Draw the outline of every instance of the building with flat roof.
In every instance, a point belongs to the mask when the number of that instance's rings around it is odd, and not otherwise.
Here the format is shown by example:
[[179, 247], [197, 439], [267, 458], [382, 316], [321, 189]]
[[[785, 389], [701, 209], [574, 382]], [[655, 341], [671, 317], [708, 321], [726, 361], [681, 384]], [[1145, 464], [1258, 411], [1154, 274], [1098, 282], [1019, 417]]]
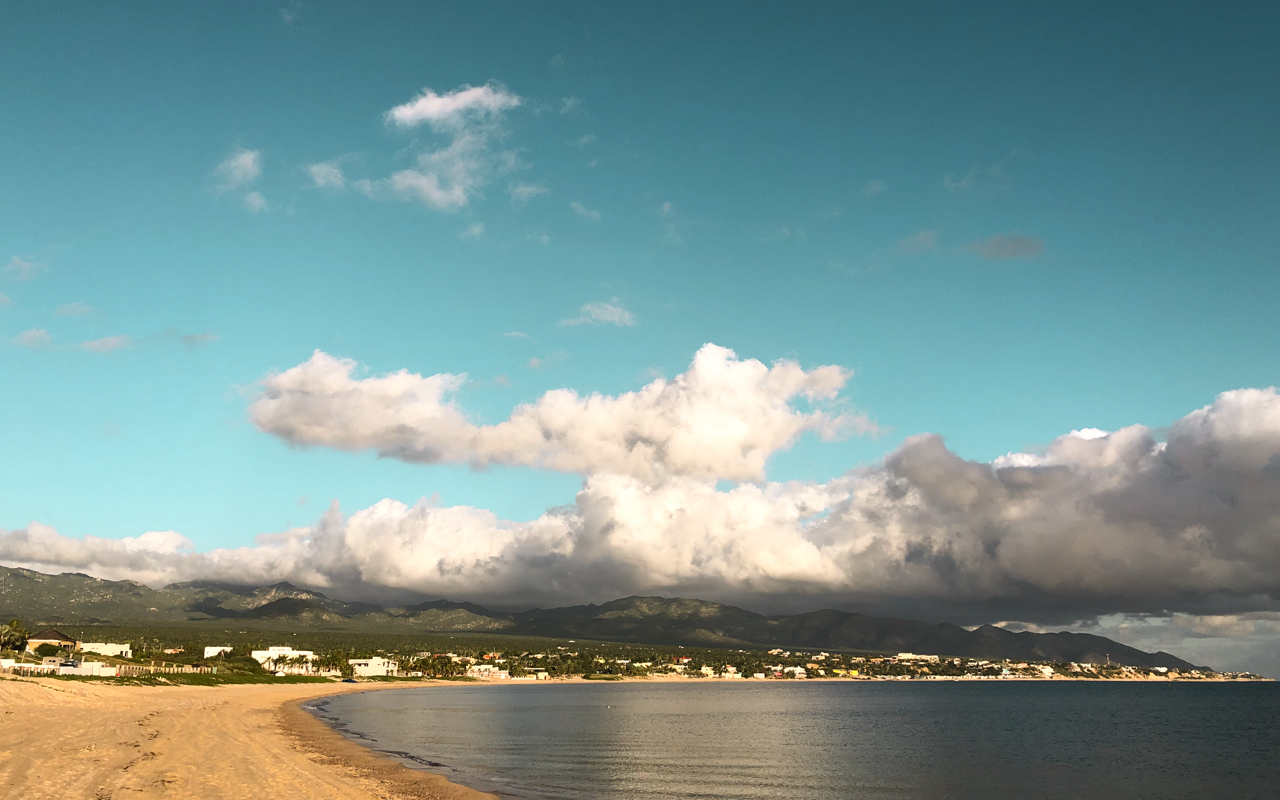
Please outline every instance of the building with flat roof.
[[393, 660], [376, 656], [371, 658], [355, 659], [349, 659], [348, 662], [356, 676], [365, 677], [398, 676], [398, 664]]
[[80, 644], [79, 649], [83, 652], [101, 655], [128, 659], [133, 657], [133, 652], [130, 644], [107, 643], [101, 642], [88, 642]]

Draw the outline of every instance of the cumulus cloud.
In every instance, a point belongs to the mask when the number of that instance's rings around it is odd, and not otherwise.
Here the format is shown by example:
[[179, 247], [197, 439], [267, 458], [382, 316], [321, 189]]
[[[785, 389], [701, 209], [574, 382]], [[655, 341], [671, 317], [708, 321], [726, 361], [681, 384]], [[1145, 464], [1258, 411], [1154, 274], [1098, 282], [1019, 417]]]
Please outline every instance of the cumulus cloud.
[[70, 317], [85, 316], [91, 313], [93, 309], [88, 305], [80, 301], [59, 305], [55, 310], [55, 316], [66, 317]]
[[[80, 568], [103, 563], [172, 576], [240, 570], [324, 586], [376, 585], [433, 594], [573, 600], [646, 592], [763, 598], [797, 594], [874, 608], [906, 607], [959, 617], [982, 613], [1017, 619], [1120, 613], [1174, 620], [1185, 636], [1268, 635], [1280, 603], [1280, 400], [1275, 389], [1233, 391], [1173, 424], [1164, 443], [1140, 425], [1096, 437], [1062, 436], [1030, 465], [1001, 467], [962, 459], [933, 434], [910, 437], [881, 463], [822, 483], [762, 482], [719, 488], [716, 478], [760, 478], [764, 456], [820, 423], [786, 403], [800, 391], [832, 395], [847, 375], [834, 367], [808, 371], [783, 361], [770, 367], [705, 348], [685, 376], [614, 398], [550, 393], [497, 426], [474, 426], [438, 401], [456, 377], [397, 375], [352, 382], [348, 366], [307, 362], [322, 372], [277, 391], [306, 392], [308, 417], [291, 421], [286, 437], [350, 449], [375, 443], [396, 457], [490, 458], [582, 472], [585, 480], [573, 503], [528, 522], [505, 521], [482, 509], [384, 501], [345, 517], [333, 509], [315, 524], [248, 549], [196, 556], [178, 553], [169, 541], [142, 554], [109, 543], [77, 550], [42, 528], [39, 548], [32, 544], [32, 528], [0, 536], [0, 560]], [[253, 409], [258, 424], [277, 433], [280, 403]], [[419, 385], [412, 414], [402, 412], [406, 389]], [[525, 438], [518, 429], [536, 423], [539, 435]], [[352, 430], [354, 408], [365, 427]]]
[[922, 230], [897, 242], [894, 247], [896, 251], [905, 255], [919, 255], [938, 251], [938, 230]]
[[1197, 638], [1233, 636], [1274, 642], [1280, 603], [1280, 397], [1275, 388], [1230, 390], [1166, 428], [1163, 441], [1145, 426], [1070, 431], [1041, 449], [984, 462], [965, 460], [934, 434], [910, 436], [880, 462], [819, 483], [766, 481], [767, 459], [810, 431], [826, 437], [874, 427], [865, 417], [843, 409], [839, 396], [851, 374], [839, 366], [806, 369], [788, 360], [768, 365], [707, 344], [683, 374], [614, 397], [551, 390], [496, 424], [477, 424], [453, 401], [466, 376], [399, 373], [358, 379], [355, 364], [318, 352], [304, 364], [265, 379], [248, 412], [258, 428], [293, 444], [364, 450], [407, 461], [526, 466], [581, 474], [584, 480], [573, 502], [528, 521], [504, 520], [484, 509], [387, 499], [348, 515], [333, 507], [310, 526], [263, 538], [253, 547], [193, 554], [177, 535], [150, 534], [128, 542], [70, 539], [38, 524], [0, 534], [0, 561], [162, 582], [200, 577], [291, 581], [348, 592], [370, 587], [511, 602], [574, 602], [649, 592], [763, 603], [839, 604], [869, 611], [969, 621], [1020, 620], [1026, 625], [1076, 625], [1125, 640], [1129, 628], [1194, 644]]
[[241, 148], [234, 151], [215, 168], [213, 175], [215, 187], [218, 191], [223, 192], [246, 186], [256, 181], [262, 174], [261, 151]]
[[621, 327], [635, 327], [638, 323], [633, 313], [626, 309], [619, 298], [615, 297], [606, 302], [592, 302], [584, 304], [579, 311], [579, 316], [560, 321], [560, 326], [569, 326], [605, 324], [609, 324]]
[[[496, 425], [474, 425], [451, 397], [466, 381], [465, 376], [446, 374], [423, 376], [405, 372], [363, 379], [352, 378], [356, 363], [317, 351], [309, 361], [262, 381], [263, 392], [249, 407], [256, 426], [293, 444], [377, 451], [380, 455], [416, 462], [463, 462], [479, 467], [495, 464], [530, 466], [583, 474], [610, 472], [651, 481], [670, 475], [688, 475], [714, 479], [755, 480], [763, 478], [767, 458], [810, 430], [828, 438], [872, 427], [864, 416], [822, 408], [836, 397], [851, 373], [835, 365], [805, 370], [791, 360], [769, 366], [752, 359], [740, 359], [730, 350], [709, 344], [698, 351], [688, 371], [670, 381], [658, 379], [637, 391], [614, 396], [592, 395], [584, 397], [568, 389], [555, 390], [514, 410], [508, 419]], [[791, 404], [801, 398], [814, 408], [802, 411]]]
[[46, 330], [38, 328], [34, 328], [19, 333], [13, 340], [14, 344], [33, 350], [40, 350], [47, 349], [52, 346], [52, 337]]
[[1016, 158], [1023, 154], [1015, 150], [1002, 160], [988, 166], [982, 166], [975, 163], [963, 176], [952, 173], [947, 174], [942, 180], [942, 184], [951, 193], [969, 190], [999, 190], [1007, 187], [1009, 183], [1005, 169], [1008, 164]]
[[495, 84], [477, 87], [466, 85], [444, 95], [427, 88], [413, 100], [393, 108], [384, 114], [386, 122], [400, 129], [409, 129], [424, 125], [436, 134], [448, 137], [448, 145], [417, 153], [413, 167], [395, 172], [388, 178], [377, 181], [357, 181], [357, 188], [372, 197], [386, 194], [408, 200], [415, 200], [439, 211], [455, 211], [468, 205], [495, 176], [509, 173], [521, 166], [514, 151], [494, 152], [494, 142], [503, 136], [503, 113], [524, 103], [520, 97]]
[[116, 335], [102, 338], [95, 340], [85, 342], [80, 346], [86, 350], [97, 353], [106, 353], [130, 347], [135, 344], [135, 340], [131, 337], [127, 335]]
[[309, 165], [307, 171], [312, 180], [314, 187], [323, 188], [342, 189], [345, 184], [345, 177], [341, 168], [335, 162], [323, 162]]
[[1044, 247], [1043, 241], [1033, 236], [1023, 235], [1014, 232], [1007, 235], [995, 235], [985, 239], [972, 242], [966, 245], [965, 249], [989, 260], [1033, 259], [1042, 254]]
[[477, 238], [483, 235], [485, 231], [485, 225], [481, 222], [476, 222], [469, 226], [460, 233], [460, 237], [465, 239], [470, 238]]
[[14, 255], [9, 260], [3, 268], [4, 274], [16, 280], [29, 280], [47, 269], [47, 264], [32, 259]]
[[139, 338], [128, 335], [114, 335], [77, 343], [68, 343], [56, 344], [51, 334], [44, 329], [36, 328], [22, 332], [11, 340], [15, 344], [32, 350], [81, 351], [103, 354], [108, 353], [142, 344], [150, 344], [166, 342], [179, 342], [192, 349], [217, 340], [217, 336], [212, 333], [201, 333], [184, 335], [173, 329]]
[[260, 192], [253, 191], [246, 194], [243, 199], [246, 208], [253, 213], [259, 213], [267, 209], [267, 203], [264, 197]]
[[419, 96], [386, 112], [387, 121], [403, 128], [413, 127], [425, 123], [436, 128], [460, 128], [475, 120], [491, 119], [500, 115], [503, 111], [517, 107], [522, 103], [521, 98], [492, 83], [477, 87], [466, 85], [446, 94], [438, 94], [429, 88], [424, 89]]
[[12, 303], [11, 299], [6, 295], [4, 293], [0, 293], [0, 307], [6, 307], [11, 305]]
[[534, 197], [549, 192], [548, 188], [538, 185], [522, 183], [518, 183], [511, 186], [508, 191], [513, 201], [520, 203], [525, 203]]
[[601, 221], [601, 212], [598, 210], [593, 210], [588, 208], [578, 201], [574, 201], [570, 203], [570, 208], [580, 217], [594, 221]]

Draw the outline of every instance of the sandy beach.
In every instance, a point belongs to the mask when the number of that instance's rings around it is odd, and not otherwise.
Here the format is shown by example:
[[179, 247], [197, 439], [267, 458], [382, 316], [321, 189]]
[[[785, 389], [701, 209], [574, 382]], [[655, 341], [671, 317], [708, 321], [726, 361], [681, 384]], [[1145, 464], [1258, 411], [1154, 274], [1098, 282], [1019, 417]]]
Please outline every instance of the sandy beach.
[[213, 687], [177, 686], [123, 686], [44, 679], [0, 679], [0, 795], [7, 797], [112, 800], [127, 798], [209, 798], [264, 797], [273, 800], [315, 800], [322, 797], [349, 800], [475, 800], [494, 796], [451, 783], [441, 776], [414, 770], [350, 742], [297, 706], [302, 701], [327, 694], [399, 688], [403, 685], [347, 684], [240, 685]]

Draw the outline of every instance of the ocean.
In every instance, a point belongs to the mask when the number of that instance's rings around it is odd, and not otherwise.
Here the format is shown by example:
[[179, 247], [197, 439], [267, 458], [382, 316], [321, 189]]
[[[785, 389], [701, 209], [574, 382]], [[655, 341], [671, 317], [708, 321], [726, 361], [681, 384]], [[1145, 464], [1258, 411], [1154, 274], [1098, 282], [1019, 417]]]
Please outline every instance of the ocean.
[[783, 681], [758, 682], [651, 682], [440, 686], [336, 696], [311, 703], [313, 712], [363, 744], [472, 787], [527, 800], [613, 800], [793, 798], [1091, 798], [1280, 798], [1280, 683], [925, 682]]

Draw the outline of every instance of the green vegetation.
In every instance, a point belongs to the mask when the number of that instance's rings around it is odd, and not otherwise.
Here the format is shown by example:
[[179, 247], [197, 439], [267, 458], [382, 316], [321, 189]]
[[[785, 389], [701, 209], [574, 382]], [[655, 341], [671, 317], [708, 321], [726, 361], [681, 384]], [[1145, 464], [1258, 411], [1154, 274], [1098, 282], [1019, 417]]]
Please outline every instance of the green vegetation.
[[[395, 607], [342, 601], [286, 583], [256, 588], [209, 582], [174, 584], [159, 590], [129, 581], [106, 581], [79, 574], [45, 575], [34, 571], [0, 567], [0, 611], [64, 629], [70, 626], [187, 628], [189, 640], [213, 642], [228, 629], [262, 638], [282, 630], [316, 641], [321, 635], [348, 637], [352, 651], [390, 648], [358, 644], [372, 636], [430, 639], [487, 636], [503, 642], [523, 637], [535, 649], [534, 640], [589, 640], [724, 649], [799, 649], [820, 651], [892, 653], [903, 650], [976, 659], [1048, 662], [1104, 662], [1189, 669], [1193, 666], [1166, 653], [1147, 653], [1089, 634], [1016, 633], [988, 625], [972, 631], [953, 625], [880, 618], [829, 609], [800, 614], [766, 616], [732, 606], [693, 599], [636, 597], [568, 609], [499, 612], [472, 604], [439, 600]], [[307, 648], [332, 653], [335, 647]]]
[[7, 624], [0, 628], [0, 651], [22, 651], [25, 647], [30, 635], [21, 620], [14, 618]]

